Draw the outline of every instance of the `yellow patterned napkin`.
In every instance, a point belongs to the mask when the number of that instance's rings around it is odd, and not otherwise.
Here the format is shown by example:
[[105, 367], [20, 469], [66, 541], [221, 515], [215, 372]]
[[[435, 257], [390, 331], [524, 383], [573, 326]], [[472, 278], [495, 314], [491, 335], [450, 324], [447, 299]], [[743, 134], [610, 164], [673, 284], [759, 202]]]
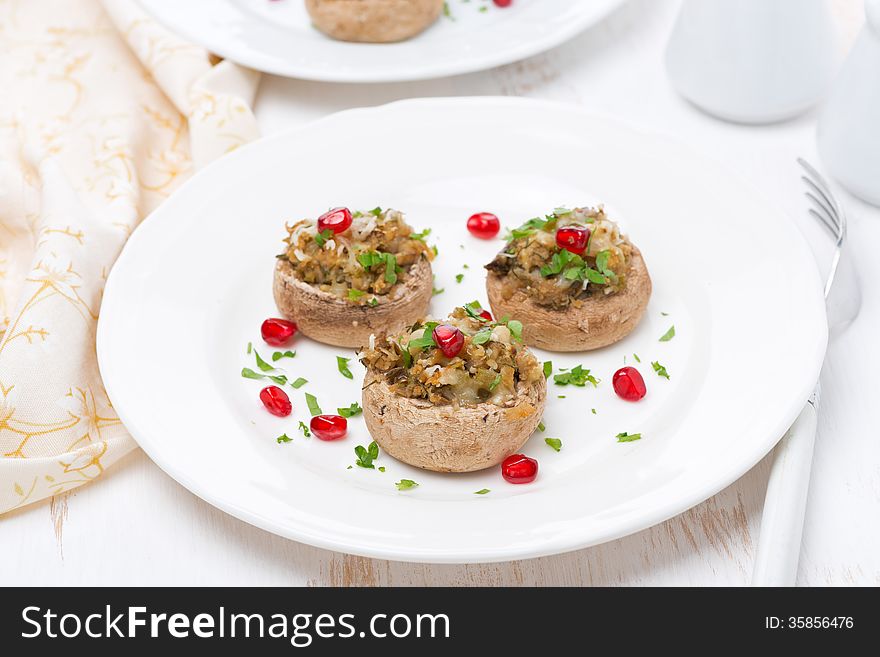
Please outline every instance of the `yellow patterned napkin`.
[[95, 352], [95, 330], [106, 277], [130, 232], [196, 168], [258, 136], [251, 106], [259, 75], [225, 61], [214, 65], [206, 51], [181, 40], [150, 19], [133, 0], [0, 0], [0, 514], [93, 480], [135, 446], [113, 410], [100, 379]]

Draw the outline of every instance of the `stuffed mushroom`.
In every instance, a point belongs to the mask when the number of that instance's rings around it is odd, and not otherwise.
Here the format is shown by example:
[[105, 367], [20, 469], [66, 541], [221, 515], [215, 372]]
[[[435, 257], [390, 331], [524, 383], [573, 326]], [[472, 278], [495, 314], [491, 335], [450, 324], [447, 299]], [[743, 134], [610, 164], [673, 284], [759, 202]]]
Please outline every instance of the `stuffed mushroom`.
[[521, 324], [516, 320], [496, 321], [476, 303], [455, 309], [446, 321], [419, 321], [402, 333], [373, 337], [359, 357], [367, 369], [362, 398], [365, 421], [374, 440], [391, 456], [413, 466], [439, 472], [469, 472], [492, 467], [520, 449], [541, 422], [546, 399], [546, 383], [542, 368], [535, 356], [521, 342]]
[[295, 322], [303, 334], [320, 342], [337, 346], [360, 348], [373, 334], [399, 331], [425, 315], [432, 296], [433, 282], [431, 263], [435, 253], [426, 243], [427, 230], [417, 234], [406, 222], [402, 213], [395, 210], [377, 208], [367, 212], [352, 212], [346, 208], [335, 208], [315, 220], [305, 219], [288, 226], [284, 252], [277, 257], [273, 288], [276, 305], [285, 318]]
[[601, 208], [558, 209], [545, 217], [531, 219], [509, 233], [507, 245], [488, 266], [487, 291], [491, 307], [496, 316], [516, 316], [523, 322], [523, 333], [526, 344], [554, 351], [568, 352], [596, 349], [619, 341], [635, 328], [646, 309], [652, 290], [651, 279], [642, 255]]
[[440, 15], [444, 5], [444, 0], [306, 0], [306, 7], [315, 27], [332, 38], [345, 41], [379, 43], [396, 42], [410, 38], [420, 33], [436, 21]]

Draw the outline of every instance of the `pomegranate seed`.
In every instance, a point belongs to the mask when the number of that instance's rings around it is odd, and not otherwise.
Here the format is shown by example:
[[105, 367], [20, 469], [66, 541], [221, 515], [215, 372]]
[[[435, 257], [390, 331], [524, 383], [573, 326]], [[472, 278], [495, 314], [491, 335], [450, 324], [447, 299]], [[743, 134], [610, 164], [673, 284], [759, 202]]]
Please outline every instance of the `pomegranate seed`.
[[505, 8], [511, 6], [513, 0], [493, 0], [494, 4], [499, 7], [501, 8]]
[[292, 410], [292, 405], [287, 393], [277, 386], [269, 386], [260, 391], [260, 399], [268, 411], [272, 414], [281, 417], [285, 417], [291, 414]]
[[319, 440], [330, 441], [338, 440], [345, 437], [347, 433], [347, 419], [338, 415], [317, 415], [312, 418], [310, 422], [310, 430]]
[[647, 390], [643, 377], [637, 369], [628, 366], [620, 369], [614, 374], [612, 379], [613, 387], [617, 395], [625, 400], [634, 402], [642, 399], [646, 394]]
[[467, 220], [467, 227], [470, 233], [476, 237], [483, 239], [490, 239], [495, 237], [498, 233], [500, 229], [500, 222], [497, 216], [491, 213], [485, 212], [481, 212], [473, 215]]
[[482, 310], [479, 314], [479, 316], [485, 320], [490, 322], [494, 320], [490, 312], [486, 310]]
[[501, 465], [501, 470], [503, 478], [507, 481], [514, 484], [520, 484], [529, 483], [535, 480], [538, 470], [538, 462], [534, 459], [521, 454], [515, 454], [506, 458]]
[[320, 233], [327, 229], [335, 233], [341, 233], [348, 229], [351, 225], [353, 220], [351, 211], [347, 208], [335, 208], [320, 216], [317, 221], [317, 228]]
[[583, 254], [587, 247], [591, 233], [589, 229], [579, 226], [564, 226], [556, 231], [556, 242], [558, 247], [579, 255]]
[[432, 335], [435, 342], [439, 347], [442, 353], [448, 358], [453, 358], [458, 355], [463, 346], [465, 338], [464, 334], [456, 327], [448, 325], [438, 325], [433, 331]]
[[264, 341], [268, 344], [274, 346], [281, 346], [285, 344], [294, 337], [298, 329], [296, 323], [284, 319], [276, 318], [269, 318], [264, 321], [261, 327], [261, 334]]

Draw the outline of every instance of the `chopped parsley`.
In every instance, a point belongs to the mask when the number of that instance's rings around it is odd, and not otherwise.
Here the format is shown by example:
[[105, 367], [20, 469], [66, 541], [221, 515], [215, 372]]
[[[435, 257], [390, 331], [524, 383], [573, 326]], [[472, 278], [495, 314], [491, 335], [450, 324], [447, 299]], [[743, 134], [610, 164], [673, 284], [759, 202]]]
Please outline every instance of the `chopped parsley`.
[[550, 375], [551, 375], [553, 370], [553, 366], [552, 361], [545, 361], [543, 364], [543, 372], [545, 379], [549, 379]]
[[433, 332], [438, 324], [437, 322], [428, 322], [424, 325], [424, 329], [422, 337], [411, 339], [408, 343], [404, 352], [407, 353], [414, 348], [423, 349], [437, 346], [433, 337]]
[[379, 303], [378, 299], [374, 296], [367, 302], [370, 307], [374, 307], [378, 305]]
[[326, 229], [315, 235], [315, 241], [319, 246], [323, 247], [328, 240], [333, 236], [333, 231], [329, 229]]
[[348, 364], [352, 359], [337, 356], [337, 367], [339, 372], [345, 377], [349, 379], [353, 379], [353, 375], [348, 366]]
[[302, 421], [300, 421], [298, 427], [298, 429], [302, 432], [303, 436], [307, 438], [311, 436], [311, 434], [308, 426]]
[[464, 277], [464, 273], [460, 273], [455, 276], [455, 278], [456, 282], [460, 284], [462, 281]]
[[279, 385], [285, 385], [287, 382], [287, 377], [284, 375], [269, 375], [256, 372], [249, 368], [242, 368], [241, 372], [241, 376], [245, 378], [257, 380], [268, 379]]
[[557, 438], [551, 438], [547, 437], [549, 438], [545, 438], [545, 443], [557, 452], [560, 452], [563, 445], [562, 440]]
[[522, 334], [523, 326], [521, 322], [517, 320], [509, 320], [500, 322], [506, 324], [511, 333], [512, 337], [517, 341], [522, 342]]
[[291, 383], [292, 388], [298, 389], [304, 385], [309, 382], [307, 380], [301, 377], [298, 377], [295, 381]]
[[324, 412], [321, 409], [315, 396], [307, 392], [306, 391], [305, 396], [307, 405], [312, 416], [320, 415]]
[[610, 281], [615, 281], [617, 277], [612, 270], [608, 269], [607, 264], [610, 254], [606, 249], [598, 254], [596, 260], [596, 268], [589, 267], [582, 257], [567, 250], [563, 249], [552, 256], [550, 263], [541, 267], [540, 272], [542, 276], [547, 277], [561, 274], [565, 279], [575, 281], [588, 281], [595, 284], [606, 284]]
[[350, 288], [347, 295], [350, 301], [357, 301], [361, 298], [366, 295], [366, 292], [354, 288]]
[[358, 402], [354, 402], [347, 408], [338, 408], [337, 410], [339, 415], [346, 418], [350, 418], [359, 415], [363, 412], [363, 408], [359, 404]]
[[491, 327], [484, 327], [477, 332], [472, 338], [472, 343], [478, 345], [483, 344], [487, 342], [491, 339], [492, 331]]
[[292, 439], [285, 433], [276, 438], [276, 442], [279, 444], [285, 443], [292, 442]]
[[399, 280], [397, 274], [404, 270], [397, 265], [396, 256], [391, 253], [387, 253], [372, 251], [368, 251], [358, 255], [357, 260], [365, 270], [371, 270], [375, 265], [385, 265], [385, 281], [393, 285]]
[[399, 491], [403, 491], [408, 490], [415, 488], [420, 485], [414, 481], [410, 479], [402, 479], [395, 484], [395, 485]]
[[543, 421], [544, 420], [540, 421], [537, 427], [537, 430], [542, 432], [545, 431], [546, 428], [543, 422]]
[[[383, 473], [386, 472], [386, 468], [383, 466], [381, 466], [377, 468], [379, 472]], [[351, 467], [350, 465], [349, 467]]]
[[373, 463], [376, 458], [378, 458], [379, 452], [378, 444], [373, 440], [366, 448], [360, 445], [356, 446], [354, 450], [357, 457], [355, 464], [360, 467], [370, 469], [376, 469]]
[[665, 312], [660, 311], [662, 312], [660, 314], [665, 317], [665, 316], [669, 316], [669, 313]]
[[480, 490], [475, 492], [474, 494], [477, 495], [484, 495], [490, 492], [490, 489], [484, 488]]
[[490, 392], [494, 391], [495, 388], [500, 384], [502, 377], [501, 373], [498, 373], [488, 388]]
[[548, 224], [551, 219], [555, 219], [555, 217], [549, 217], [545, 219], [544, 219], [538, 217], [530, 219], [517, 228], [509, 231], [505, 237], [506, 241], [511, 241], [529, 236], [544, 228]]
[[571, 384], [576, 386], [583, 387], [588, 383], [596, 387], [600, 381], [591, 374], [589, 369], [584, 369], [581, 365], [577, 365], [569, 371], [554, 375], [554, 384], [562, 386]]
[[658, 376], [666, 378], [668, 380], [671, 378], [667, 371], [666, 367], [659, 363], [659, 361], [655, 361], [651, 363], [654, 370], [658, 375]]
[[634, 352], [633, 356], [635, 360], [639, 363], [641, 363], [640, 357], [636, 354]]
[[251, 342], [248, 342], [247, 346], [247, 350], [246, 352], [249, 356], [251, 353], [253, 348]]
[[433, 287], [432, 290], [432, 296], [436, 296], [445, 292], [445, 288], [439, 288]]
[[623, 432], [616, 435], [617, 442], [622, 443], [631, 442], [639, 440], [643, 437], [640, 433], [630, 434]]
[[412, 239], [418, 240], [423, 242], [426, 240], [427, 236], [431, 234], [431, 229], [427, 228], [420, 232], [416, 233], [412, 233], [408, 236]]
[[265, 372], [271, 371], [275, 369], [275, 367], [264, 360], [259, 354], [256, 350], [253, 350], [258, 368], [262, 371]]
[[296, 356], [296, 352], [294, 351], [288, 350], [283, 352], [279, 351], [274, 351], [270, 359], [274, 362], [279, 360], [283, 358], [292, 358]]
[[667, 331], [659, 340], [661, 342], [667, 342], [674, 338], [676, 333], [675, 332], [675, 328], [673, 324]]
[[591, 408], [591, 412], [593, 415], [597, 415], [597, 410], [595, 408]]

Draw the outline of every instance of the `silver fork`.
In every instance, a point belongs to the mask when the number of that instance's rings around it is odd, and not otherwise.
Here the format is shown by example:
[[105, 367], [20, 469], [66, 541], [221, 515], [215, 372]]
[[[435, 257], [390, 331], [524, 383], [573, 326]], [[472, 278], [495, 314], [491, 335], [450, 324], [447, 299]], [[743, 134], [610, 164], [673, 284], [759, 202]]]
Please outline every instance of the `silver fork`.
[[[752, 582], [752, 586], [794, 586], [796, 578], [816, 433], [817, 419], [820, 397], [820, 386], [818, 382], [811, 396], [798, 418], [776, 447], [765, 499]], [[846, 216], [823, 177], [805, 160], [798, 158], [798, 162], [805, 172], [801, 177], [808, 189], [805, 194], [812, 204], [808, 212], [830, 232], [835, 242], [834, 253], [824, 289], [830, 327], [837, 330], [853, 319], [858, 311], [858, 306], [848, 309], [832, 300], [831, 293], [836, 279], [847, 232]]]

